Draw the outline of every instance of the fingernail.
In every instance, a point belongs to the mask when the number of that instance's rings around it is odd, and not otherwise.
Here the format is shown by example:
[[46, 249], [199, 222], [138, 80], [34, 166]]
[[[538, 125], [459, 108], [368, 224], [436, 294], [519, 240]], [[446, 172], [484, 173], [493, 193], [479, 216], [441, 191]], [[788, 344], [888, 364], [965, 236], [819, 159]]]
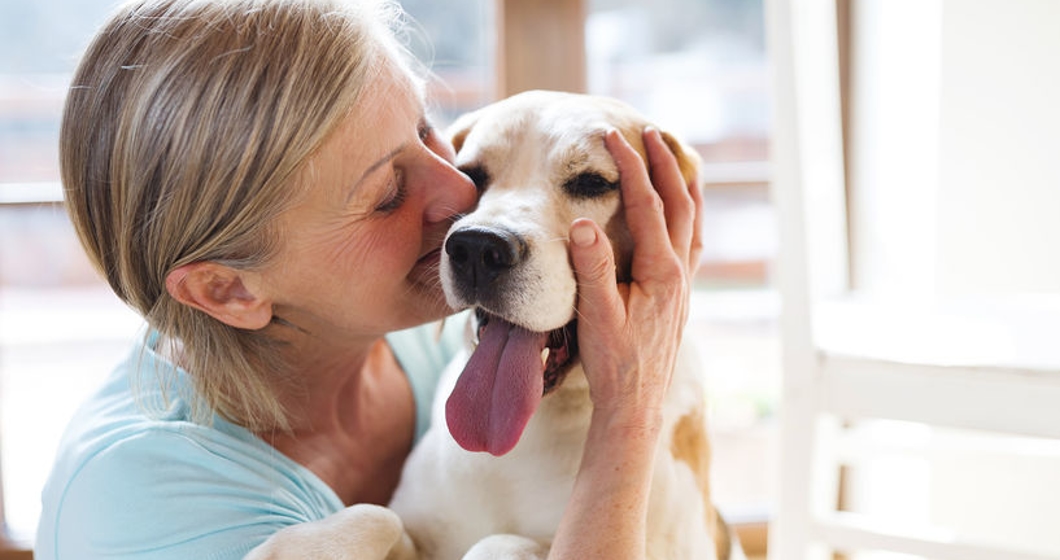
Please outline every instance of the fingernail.
[[596, 232], [590, 225], [582, 223], [573, 225], [570, 234], [570, 239], [573, 244], [582, 247], [587, 247], [592, 245], [596, 240]]
[[617, 129], [613, 128], [609, 128], [604, 131], [604, 139], [605, 143], [613, 141], [618, 135]]

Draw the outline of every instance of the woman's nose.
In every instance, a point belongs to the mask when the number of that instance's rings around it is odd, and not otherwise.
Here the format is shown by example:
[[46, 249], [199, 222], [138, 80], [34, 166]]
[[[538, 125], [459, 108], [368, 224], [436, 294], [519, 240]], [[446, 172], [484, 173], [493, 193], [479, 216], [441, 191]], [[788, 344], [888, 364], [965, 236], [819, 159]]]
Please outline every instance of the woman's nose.
[[473, 182], [449, 162], [435, 154], [431, 153], [429, 157], [431, 161], [425, 178], [427, 193], [427, 204], [425, 212], [425, 218], [427, 222], [432, 223], [448, 220], [455, 215], [467, 212], [474, 207], [478, 199], [478, 192]]

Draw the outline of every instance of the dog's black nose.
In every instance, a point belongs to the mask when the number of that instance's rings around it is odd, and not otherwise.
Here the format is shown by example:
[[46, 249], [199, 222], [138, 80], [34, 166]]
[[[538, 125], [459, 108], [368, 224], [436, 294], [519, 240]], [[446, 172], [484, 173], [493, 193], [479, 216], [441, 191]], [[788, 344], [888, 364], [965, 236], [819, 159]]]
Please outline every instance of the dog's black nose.
[[445, 250], [448, 255], [452, 270], [457, 280], [470, 288], [478, 290], [487, 288], [498, 276], [519, 264], [525, 252], [525, 242], [517, 235], [509, 231], [499, 229], [479, 227], [468, 227], [451, 233], [445, 243]]

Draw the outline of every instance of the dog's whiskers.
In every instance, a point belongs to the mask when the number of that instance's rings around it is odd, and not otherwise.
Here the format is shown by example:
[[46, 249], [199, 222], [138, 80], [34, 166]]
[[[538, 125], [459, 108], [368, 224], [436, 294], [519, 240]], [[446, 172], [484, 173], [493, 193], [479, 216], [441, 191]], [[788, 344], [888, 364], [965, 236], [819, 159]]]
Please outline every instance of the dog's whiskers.
[[590, 325], [593, 323], [585, 319], [585, 317], [579, 308], [575, 307], [574, 314], [576, 319], [579, 323], [583, 323]]

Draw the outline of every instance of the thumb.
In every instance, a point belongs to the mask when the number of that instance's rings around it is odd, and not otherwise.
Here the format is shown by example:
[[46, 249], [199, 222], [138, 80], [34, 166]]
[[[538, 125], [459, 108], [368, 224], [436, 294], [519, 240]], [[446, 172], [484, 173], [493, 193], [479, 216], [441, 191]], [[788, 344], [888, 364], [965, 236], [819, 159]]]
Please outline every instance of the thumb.
[[617, 286], [613, 253], [609, 240], [596, 223], [589, 219], [579, 218], [572, 223], [569, 234], [571, 257], [578, 286], [579, 299], [578, 306], [578, 316], [591, 325], [611, 323], [618, 321], [621, 314], [621, 303]]

